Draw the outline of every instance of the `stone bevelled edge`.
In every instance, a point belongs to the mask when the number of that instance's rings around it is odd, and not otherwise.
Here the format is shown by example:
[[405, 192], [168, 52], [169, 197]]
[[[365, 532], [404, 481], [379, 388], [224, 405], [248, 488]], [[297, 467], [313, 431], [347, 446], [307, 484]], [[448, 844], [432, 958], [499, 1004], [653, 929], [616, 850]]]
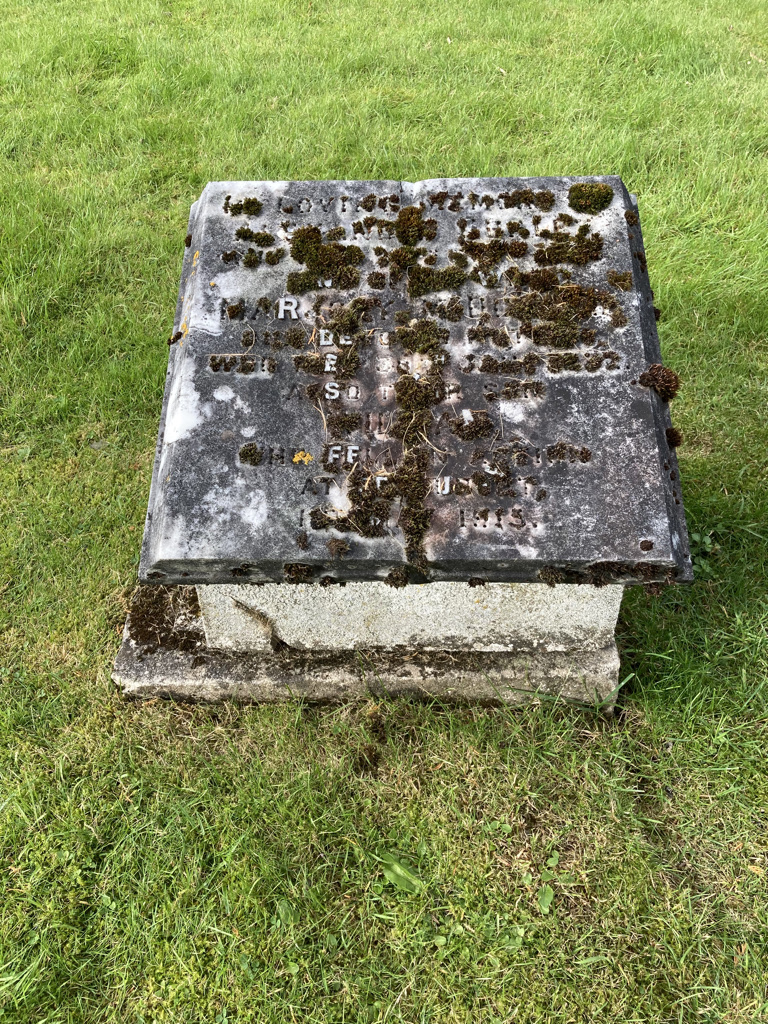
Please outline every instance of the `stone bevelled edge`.
[[[162, 405], [155, 450], [148, 502], [140, 555], [139, 576], [143, 580], [149, 571], [150, 559], [150, 541], [154, 511], [159, 491], [158, 481], [170, 395], [173, 383], [175, 363], [178, 353], [178, 346], [170, 344], [168, 362], [166, 372]], [[172, 336], [175, 336], [181, 327], [185, 290], [194, 261], [195, 256], [192, 246], [185, 244]], [[198, 211], [201, 205], [199, 198], [191, 206], [188, 220], [187, 237], [194, 239]]]
[[192, 701], [217, 702], [228, 700], [263, 702], [307, 701], [322, 703], [357, 701], [372, 697], [402, 696], [481, 704], [518, 704], [529, 700], [557, 697], [584, 705], [610, 707], [618, 690], [619, 658], [616, 644], [593, 651], [575, 651], [538, 654], [447, 654], [411, 652], [384, 654], [360, 650], [332, 656], [275, 654], [269, 655], [231, 654], [205, 649], [193, 654], [160, 647], [146, 654], [128, 636], [122, 643], [111, 677], [125, 697], [151, 699], [156, 697]]
[[[670, 404], [652, 390], [651, 397], [660, 463], [659, 473], [662, 480], [670, 530], [671, 547], [676, 556], [678, 574], [675, 578], [674, 583], [691, 583], [694, 579], [683, 499], [680, 474], [676, 451], [668, 442], [667, 432], [672, 426]], [[640, 332], [648, 364], [662, 363], [661, 347], [654, 309], [653, 296], [645, 259], [635, 261], [637, 254], [645, 255], [645, 249], [637, 197], [627, 192], [622, 183], [629, 208], [637, 215], [637, 224], [628, 226], [633, 264], [633, 278], [641, 301], [639, 305]], [[676, 503], [670, 476], [673, 471], [676, 476], [678, 499]], [[669, 467], [668, 471], [663, 470], [665, 461]]]

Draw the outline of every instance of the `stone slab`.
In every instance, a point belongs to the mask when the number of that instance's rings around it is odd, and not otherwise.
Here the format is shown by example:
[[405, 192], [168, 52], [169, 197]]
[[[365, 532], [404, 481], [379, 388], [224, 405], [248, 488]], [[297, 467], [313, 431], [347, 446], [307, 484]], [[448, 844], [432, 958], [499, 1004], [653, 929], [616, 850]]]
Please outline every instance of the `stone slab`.
[[592, 705], [611, 706], [618, 686], [619, 660], [615, 642], [596, 650], [557, 652], [392, 652], [364, 650], [331, 653], [296, 651], [285, 646], [269, 653], [239, 653], [213, 650], [207, 645], [195, 599], [180, 599], [178, 594], [165, 587], [151, 587], [154, 595], [134, 600], [112, 677], [125, 696], [140, 698], [169, 698], [200, 701], [273, 701], [300, 700], [336, 702], [383, 695], [441, 699], [477, 703], [519, 703], [549, 695]]
[[235, 651], [271, 651], [276, 643], [286, 644], [296, 651], [328, 651], [407, 648], [411, 651], [450, 651], [585, 652], [611, 647], [623, 592], [622, 586], [557, 585], [493, 583], [472, 588], [466, 584], [439, 582], [396, 589], [376, 581], [323, 589], [309, 585], [201, 585], [197, 587], [207, 645], [213, 649]]
[[643, 374], [661, 359], [636, 203], [617, 176], [597, 178], [441, 179], [422, 182], [221, 182], [209, 184], [191, 210], [139, 578], [164, 583], [308, 582], [313, 580], [468, 581], [646, 582], [691, 579], [678, 467], [668, 439], [669, 407]]

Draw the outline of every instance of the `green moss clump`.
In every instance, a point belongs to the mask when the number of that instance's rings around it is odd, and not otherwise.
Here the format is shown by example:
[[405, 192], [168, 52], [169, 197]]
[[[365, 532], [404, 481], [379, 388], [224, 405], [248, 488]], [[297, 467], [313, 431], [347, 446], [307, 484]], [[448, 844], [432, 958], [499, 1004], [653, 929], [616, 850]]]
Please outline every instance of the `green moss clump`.
[[320, 374], [324, 372], [325, 361], [322, 355], [318, 353], [305, 353], [294, 357], [293, 361], [297, 370], [312, 374]]
[[347, 236], [346, 235], [345, 228], [341, 225], [326, 231], [326, 241], [330, 242], [335, 241], [339, 241]]
[[395, 385], [395, 391], [398, 403], [403, 411], [411, 412], [428, 409], [443, 400], [446, 395], [446, 386], [439, 373], [431, 372], [417, 379], [409, 374], [402, 374]]
[[540, 381], [530, 380], [513, 380], [506, 383], [501, 393], [501, 398], [507, 400], [515, 400], [521, 398], [536, 398], [543, 397], [546, 393], [546, 385]]
[[511, 339], [509, 335], [505, 329], [493, 327], [488, 315], [484, 313], [477, 325], [468, 330], [467, 336], [470, 341], [476, 341], [485, 344], [493, 344], [500, 348], [504, 348], [509, 347]]
[[573, 348], [578, 344], [589, 345], [595, 341], [595, 332], [582, 327], [598, 306], [611, 310], [613, 326], [620, 326], [627, 321], [614, 295], [599, 290], [578, 285], [565, 285], [544, 293], [530, 292], [506, 300], [507, 314], [520, 320], [520, 331], [536, 343], [562, 349]]
[[487, 412], [481, 411], [473, 414], [473, 419], [467, 423], [463, 417], [457, 417], [450, 420], [450, 426], [451, 432], [462, 440], [469, 440], [479, 438], [488, 437], [497, 429]]
[[592, 454], [590, 449], [586, 447], [579, 447], [564, 441], [560, 441], [555, 444], [548, 446], [546, 450], [547, 457], [550, 462], [561, 461], [566, 461], [572, 463], [578, 462], [585, 463], [591, 461]]
[[519, 220], [514, 220], [507, 223], [507, 231], [511, 236], [518, 234], [521, 238], [526, 239], [530, 236], [530, 232]]
[[505, 208], [520, 207], [524, 205], [531, 206], [535, 206], [545, 212], [551, 210], [555, 202], [555, 195], [549, 190], [544, 190], [536, 192], [529, 188], [525, 188], [499, 194], [499, 198], [503, 200]]
[[394, 437], [406, 442], [412, 442], [416, 439], [423, 439], [432, 423], [432, 414], [430, 408], [409, 412], [399, 412], [389, 429], [389, 433]]
[[453, 290], [460, 287], [466, 280], [466, 275], [461, 268], [453, 266], [437, 270], [429, 267], [415, 266], [410, 269], [408, 280], [408, 287], [409, 295], [414, 298], [432, 292], [446, 290]]
[[261, 264], [262, 256], [262, 252], [254, 250], [253, 248], [249, 248], [247, 252], [243, 257], [242, 263], [245, 268], [254, 269]]
[[254, 442], [249, 442], [241, 447], [239, 451], [239, 458], [242, 463], [253, 466], [258, 466], [262, 461], [264, 453], [264, 449]]
[[570, 352], [551, 353], [547, 359], [547, 368], [550, 373], [558, 373], [562, 371], [569, 371], [576, 372], [581, 371], [582, 367], [580, 358], [577, 354]]
[[356, 266], [363, 262], [364, 254], [357, 245], [342, 245], [336, 242], [323, 244], [321, 229], [312, 225], [296, 229], [291, 240], [290, 253], [293, 259], [307, 266], [307, 271], [288, 274], [287, 288], [288, 292], [298, 294], [317, 288], [320, 279], [326, 280], [330, 279], [333, 287], [341, 289], [356, 287], [360, 279]]
[[661, 364], [653, 364], [639, 376], [639, 385], [654, 389], [664, 401], [669, 401], [676, 397], [682, 384], [680, 377], [674, 370]]
[[537, 247], [534, 258], [539, 265], [552, 265], [565, 262], [583, 266], [602, 257], [604, 238], [597, 232], [591, 234], [588, 225], [582, 224], [574, 235], [565, 231], [544, 229], [539, 232], [539, 237], [549, 241], [549, 245]]
[[449, 336], [449, 330], [443, 327], [433, 320], [421, 319], [409, 326], [396, 328], [395, 339], [406, 353], [419, 353], [437, 356], [442, 350], [442, 344]]
[[499, 238], [495, 238], [485, 244], [471, 239], [467, 236], [461, 240], [460, 244], [465, 253], [476, 261], [477, 267], [480, 271], [487, 272], [493, 269], [500, 261], [509, 257], [518, 257], [526, 254], [529, 246], [523, 241], [515, 240], [508, 242]]
[[448, 301], [439, 303], [436, 307], [437, 315], [450, 322], [458, 322], [464, 317], [464, 307], [460, 299], [454, 295]]
[[433, 240], [437, 233], [437, 222], [432, 219], [424, 220], [421, 207], [410, 206], [400, 209], [394, 223], [394, 230], [396, 238], [404, 246], [414, 246], [422, 239]]
[[256, 216], [261, 212], [263, 205], [261, 201], [254, 197], [249, 197], [234, 203], [229, 203], [229, 196], [224, 202], [224, 210], [233, 216], [243, 214], [251, 216]]
[[632, 275], [630, 271], [624, 272], [619, 272], [615, 270], [609, 270], [607, 274], [607, 280], [610, 285], [624, 291], [630, 291], [632, 288]]
[[335, 437], [349, 434], [360, 428], [361, 422], [361, 417], [359, 413], [348, 412], [344, 411], [337, 411], [330, 413], [327, 417], [327, 427], [330, 435]]
[[569, 206], [580, 213], [591, 214], [597, 214], [611, 204], [614, 194], [613, 189], [605, 183], [577, 183], [570, 187], [568, 195]]
[[502, 375], [520, 376], [534, 374], [541, 361], [540, 357], [530, 351], [523, 359], [505, 360], [498, 360], [488, 354], [484, 356], [479, 367], [479, 372], [494, 375]]
[[379, 290], [384, 289], [386, 285], [386, 275], [379, 271], [374, 271], [368, 275], [367, 282], [372, 289]]
[[596, 372], [605, 364], [607, 370], [617, 370], [620, 365], [620, 357], [617, 352], [610, 350], [600, 350], [602, 351], [587, 354], [584, 358], [584, 367], [589, 372]]
[[383, 582], [389, 586], [397, 588], [407, 587], [409, 580], [407, 567], [396, 567], [391, 570], [384, 579]]
[[517, 287], [543, 292], [556, 288], [560, 282], [558, 272], [550, 269], [535, 270], [530, 272], [522, 272], [515, 268], [511, 268], [503, 275]]
[[390, 279], [395, 284], [408, 269], [417, 265], [420, 257], [426, 253], [425, 249], [408, 246], [403, 246], [388, 253], [388, 261], [390, 269]]
[[346, 305], [332, 307], [326, 326], [331, 330], [342, 334], [353, 335], [361, 330], [364, 322], [368, 317], [372, 309], [380, 304], [380, 300], [363, 296], [357, 296]]
[[365, 336], [357, 335], [353, 340], [353, 344], [345, 348], [339, 356], [335, 369], [335, 376], [338, 381], [345, 381], [351, 379], [358, 371], [360, 364], [360, 355], [359, 350], [360, 344], [365, 342]]
[[265, 262], [269, 265], [277, 265], [282, 260], [285, 255], [285, 250], [279, 249], [270, 251], [265, 254]]
[[302, 349], [307, 342], [307, 336], [303, 328], [299, 327], [294, 327], [287, 330], [282, 337], [282, 341], [287, 345], [295, 349]]
[[275, 237], [271, 234], [267, 232], [253, 232], [249, 227], [242, 226], [235, 232], [235, 237], [240, 240], [252, 242], [261, 247], [267, 247], [273, 245], [275, 241]]
[[313, 570], [312, 566], [300, 563], [286, 563], [283, 567], [283, 572], [286, 582], [294, 584], [310, 582], [313, 576]]

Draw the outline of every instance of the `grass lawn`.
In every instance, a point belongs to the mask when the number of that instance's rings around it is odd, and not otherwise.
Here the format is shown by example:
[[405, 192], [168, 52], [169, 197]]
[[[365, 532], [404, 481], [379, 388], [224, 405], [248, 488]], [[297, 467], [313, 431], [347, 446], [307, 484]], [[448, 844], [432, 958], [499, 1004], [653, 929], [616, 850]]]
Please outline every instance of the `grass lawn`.
[[[457, 1022], [748, 1022], [768, 1016], [768, 636], [766, 451], [768, 447], [768, 21], [765, 0], [462, 0], [336, 0], [133, 0], [0, 0], [0, 1020], [1, 1024]], [[346, 708], [198, 707], [123, 702], [108, 678], [136, 571], [189, 205], [209, 179], [399, 178], [611, 172], [638, 194], [665, 358], [686, 382], [672, 412], [686, 439], [679, 457], [699, 582], [652, 598], [639, 589], [626, 595], [620, 630], [625, 686], [613, 721], [554, 703], [509, 712], [391, 702]]]

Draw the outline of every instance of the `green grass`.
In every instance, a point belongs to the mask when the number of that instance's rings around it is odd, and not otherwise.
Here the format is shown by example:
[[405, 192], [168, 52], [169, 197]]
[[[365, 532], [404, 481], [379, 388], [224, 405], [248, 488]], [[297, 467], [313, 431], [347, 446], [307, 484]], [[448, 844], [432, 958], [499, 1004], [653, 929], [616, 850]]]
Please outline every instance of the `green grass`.
[[[0, 1023], [276, 1022], [743, 1022], [766, 1016], [768, 660], [766, 409], [768, 402], [768, 22], [763, 1], [559, 0], [404, 2], [69, 2], [0, 0], [0, 450]], [[620, 632], [626, 687], [614, 721], [552, 703], [519, 711], [450, 709], [404, 702], [333, 710], [295, 707], [203, 708], [123, 702], [108, 676], [136, 569], [189, 204], [209, 179], [401, 178], [618, 172], [639, 198], [665, 358], [686, 380], [673, 412], [686, 437], [680, 465], [701, 580], [652, 600], [640, 590], [627, 595]], [[420, 880], [414, 893], [387, 881], [385, 855], [395, 854]]]

